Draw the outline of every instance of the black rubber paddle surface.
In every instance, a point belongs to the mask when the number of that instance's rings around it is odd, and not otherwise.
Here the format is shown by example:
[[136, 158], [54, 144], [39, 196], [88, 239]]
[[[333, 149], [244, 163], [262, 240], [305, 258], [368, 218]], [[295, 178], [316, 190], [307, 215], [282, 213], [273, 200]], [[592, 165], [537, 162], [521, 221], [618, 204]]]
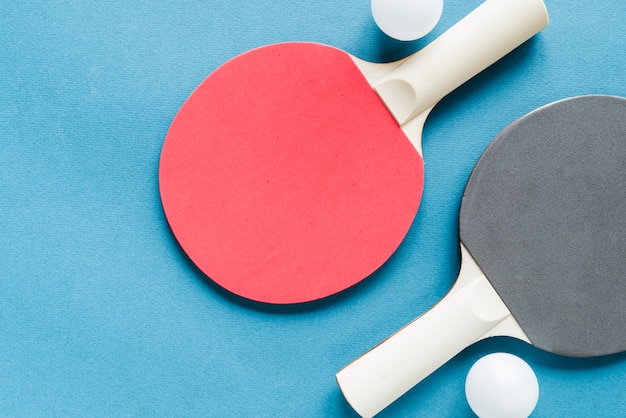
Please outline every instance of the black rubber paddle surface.
[[463, 197], [460, 215], [460, 238], [534, 345], [544, 350], [558, 354], [579, 357], [603, 355], [626, 351], [626, 99], [609, 96], [582, 96], [553, 103], [528, 114], [505, 129], [489, 146], [473, 170]]

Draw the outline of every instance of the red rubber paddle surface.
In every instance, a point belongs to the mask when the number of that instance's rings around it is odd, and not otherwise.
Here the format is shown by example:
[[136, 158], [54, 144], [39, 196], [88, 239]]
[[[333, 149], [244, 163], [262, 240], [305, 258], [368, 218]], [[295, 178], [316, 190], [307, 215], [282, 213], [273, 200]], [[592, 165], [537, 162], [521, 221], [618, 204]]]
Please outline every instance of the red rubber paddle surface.
[[423, 186], [423, 161], [349, 56], [340, 50], [320, 44], [302, 43], [283, 43], [264, 47], [247, 52], [225, 63], [200, 84], [180, 109], [167, 134], [162, 150], [159, 172], [161, 198], [169, 225], [185, 253], [208, 277], [226, 289], [245, 298], [262, 302], [282, 304], [312, 301], [334, 294], [359, 282], [379, 268], [395, 251], [408, 231], [418, 208]]

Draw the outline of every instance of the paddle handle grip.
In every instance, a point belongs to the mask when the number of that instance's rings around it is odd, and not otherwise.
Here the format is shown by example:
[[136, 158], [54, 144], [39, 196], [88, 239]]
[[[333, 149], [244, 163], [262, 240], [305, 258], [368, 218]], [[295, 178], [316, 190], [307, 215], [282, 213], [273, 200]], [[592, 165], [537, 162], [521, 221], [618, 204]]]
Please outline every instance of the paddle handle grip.
[[401, 125], [431, 107], [446, 95], [532, 37], [549, 24], [547, 9], [543, 0], [487, 0], [468, 15], [373, 86]]
[[357, 413], [364, 417], [371, 417], [379, 412], [465, 348], [485, 336], [510, 313], [486, 278], [482, 274], [469, 280], [458, 280], [454, 288], [433, 308], [339, 371], [335, 377], [346, 399]]

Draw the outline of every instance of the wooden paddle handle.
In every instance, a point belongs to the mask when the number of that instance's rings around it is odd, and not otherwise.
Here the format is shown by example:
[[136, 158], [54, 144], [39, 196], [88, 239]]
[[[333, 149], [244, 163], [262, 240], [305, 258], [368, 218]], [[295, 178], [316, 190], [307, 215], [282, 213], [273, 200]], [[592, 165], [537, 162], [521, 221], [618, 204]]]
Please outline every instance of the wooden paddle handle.
[[417, 115], [427, 110], [449, 93], [520, 45], [548, 25], [549, 19], [546, 7], [542, 0], [487, 0], [477, 8], [431, 43], [416, 53], [391, 73], [377, 83], [374, 87], [401, 126]]
[[363, 417], [371, 417], [379, 412], [468, 346], [481, 339], [493, 335], [493, 330], [512, 316], [491, 285], [470, 257], [464, 259], [463, 267], [456, 284], [450, 292], [433, 308], [339, 371], [335, 377], [347, 401]]

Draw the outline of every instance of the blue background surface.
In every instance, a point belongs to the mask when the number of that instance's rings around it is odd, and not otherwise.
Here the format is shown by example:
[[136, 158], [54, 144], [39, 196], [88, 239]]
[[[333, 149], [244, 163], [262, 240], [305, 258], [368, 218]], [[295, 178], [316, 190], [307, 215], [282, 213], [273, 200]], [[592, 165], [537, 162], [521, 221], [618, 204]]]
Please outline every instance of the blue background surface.
[[[541, 34], [443, 100], [431, 114], [424, 132], [426, 183], [421, 209], [406, 240], [387, 264], [360, 285], [326, 300], [301, 306], [275, 307], [248, 302], [225, 292], [206, 279], [187, 259], [170, 232], [160, 206], [157, 177], [159, 152], [169, 125], [184, 100], [207, 75], [227, 59], [254, 47], [281, 41], [312, 41], [330, 44], [369, 61], [393, 61], [418, 50], [477, 6], [480, 0], [447, 0], [441, 21], [430, 36], [405, 44], [385, 37], [372, 22], [368, 1], [213, 0], [209, 1], [12, 1], [0, 3], [0, 416], [355, 417], [335, 384], [334, 375], [340, 368], [437, 302], [455, 281], [459, 266], [457, 218], [463, 186], [476, 160], [493, 137], [509, 123], [538, 106], [569, 96], [598, 93], [626, 96], [626, 3], [622, 0], [546, 0], [552, 23]], [[468, 348], [382, 413], [386, 417], [471, 417], [463, 392], [464, 377], [475, 360], [492, 351], [508, 351], [524, 358], [536, 370], [542, 390], [535, 417], [613, 417], [626, 415], [626, 354], [583, 360], [549, 355], [510, 338], [495, 338]]]

